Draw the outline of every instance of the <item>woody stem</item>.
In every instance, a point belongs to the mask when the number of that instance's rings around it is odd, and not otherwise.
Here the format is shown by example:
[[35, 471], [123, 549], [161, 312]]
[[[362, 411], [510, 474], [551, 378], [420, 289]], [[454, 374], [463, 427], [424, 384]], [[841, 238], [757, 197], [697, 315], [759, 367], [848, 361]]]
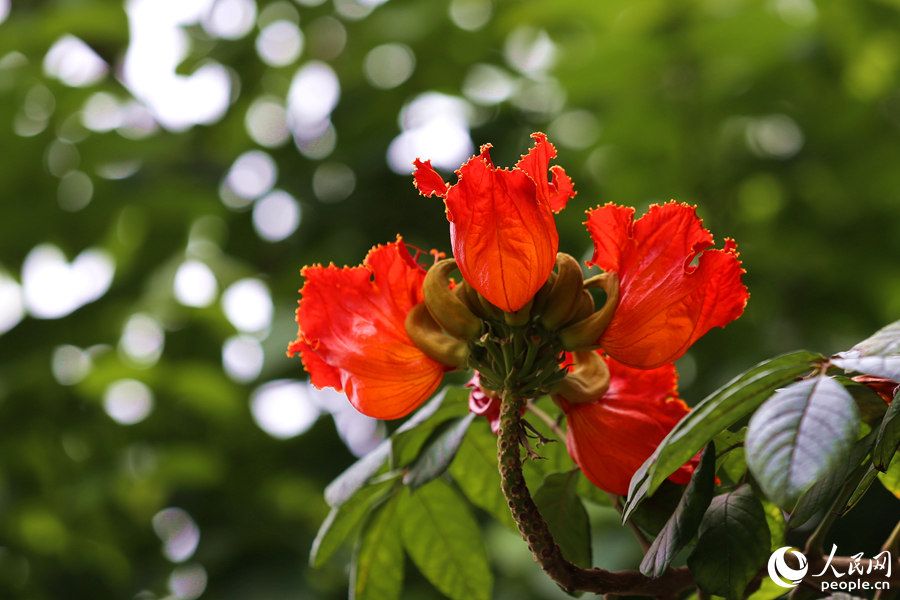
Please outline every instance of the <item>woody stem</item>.
[[692, 585], [692, 576], [686, 568], [669, 570], [658, 579], [651, 579], [636, 571], [612, 572], [597, 568], [587, 569], [576, 566], [564, 557], [547, 524], [533, 500], [524, 479], [520, 451], [520, 441], [522, 437], [521, 412], [526, 400], [505, 390], [501, 397], [500, 429], [498, 437], [498, 455], [502, 489], [513, 517], [536, 562], [566, 592], [586, 591], [598, 594], [625, 594], [655, 596], [671, 594]]

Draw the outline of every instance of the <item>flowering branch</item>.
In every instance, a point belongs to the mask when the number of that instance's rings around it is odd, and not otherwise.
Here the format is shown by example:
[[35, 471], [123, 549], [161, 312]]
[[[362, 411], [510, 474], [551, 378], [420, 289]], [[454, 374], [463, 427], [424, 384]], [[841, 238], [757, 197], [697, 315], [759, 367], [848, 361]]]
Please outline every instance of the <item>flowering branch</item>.
[[669, 595], [693, 585], [692, 576], [686, 568], [671, 569], [658, 579], [649, 578], [636, 571], [612, 572], [597, 568], [584, 569], [566, 560], [532, 498], [524, 479], [520, 454], [520, 445], [523, 434], [521, 415], [524, 400], [506, 391], [502, 396], [498, 445], [498, 454], [502, 488], [514, 519], [535, 560], [548, 575], [566, 592], [584, 591], [601, 594]]

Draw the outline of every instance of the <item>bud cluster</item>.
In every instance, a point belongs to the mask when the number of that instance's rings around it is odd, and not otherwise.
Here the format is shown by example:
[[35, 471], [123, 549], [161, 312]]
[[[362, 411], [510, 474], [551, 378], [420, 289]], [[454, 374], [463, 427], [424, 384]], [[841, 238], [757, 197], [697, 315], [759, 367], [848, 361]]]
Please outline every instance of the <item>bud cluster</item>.
[[[472, 368], [480, 374], [480, 384], [484, 389], [511, 392], [520, 397], [534, 397], [548, 393], [558, 394], [571, 402], [588, 402], [599, 397], [608, 386], [609, 377], [605, 362], [594, 350], [618, 303], [618, 280], [615, 274], [605, 274], [585, 280], [577, 261], [568, 254], [559, 253], [554, 271], [532, 300], [516, 312], [505, 312], [490, 303], [465, 282], [452, 285], [449, 277], [456, 267], [454, 259], [439, 260], [428, 272], [423, 283], [425, 302], [415, 307], [406, 318], [406, 329], [413, 342], [430, 357], [452, 368]], [[589, 287], [601, 287], [607, 295], [604, 305], [597, 311]], [[566, 365], [566, 351], [573, 352], [574, 365]]]

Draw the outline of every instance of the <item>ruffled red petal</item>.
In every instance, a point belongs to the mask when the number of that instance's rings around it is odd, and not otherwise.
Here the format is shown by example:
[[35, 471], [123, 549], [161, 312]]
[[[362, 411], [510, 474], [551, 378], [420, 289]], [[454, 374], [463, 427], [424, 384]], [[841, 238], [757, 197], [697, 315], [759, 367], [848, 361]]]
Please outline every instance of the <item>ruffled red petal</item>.
[[[591, 264], [619, 274], [620, 300], [614, 317], [599, 342], [605, 351], [615, 359], [634, 367], [653, 368], [676, 360], [699, 338], [715, 326], [722, 327], [740, 316], [750, 295], [741, 280], [744, 272], [734, 240], [726, 239], [723, 249], [710, 249], [714, 239], [697, 215], [695, 207], [680, 203], [670, 202], [663, 205], [653, 205], [643, 217], [635, 221], [633, 208], [610, 204], [588, 211], [587, 227], [595, 246]], [[699, 254], [696, 266], [691, 264]]]
[[415, 188], [425, 197], [436, 195], [443, 198], [446, 193], [448, 185], [442, 178], [433, 168], [430, 160], [421, 161], [417, 158], [414, 162], [415, 170], [413, 174]]
[[[609, 391], [595, 402], [587, 404], [571, 404], [557, 398], [566, 413], [567, 427], [567, 447], [571, 456], [592, 483], [605, 491], [626, 496], [632, 476], [674, 426], [690, 410], [677, 395], [677, 377], [674, 365], [669, 364], [652, 370], [634, 369], [607, 357], [611, 377]], [[669, 478], [676, 483], [684, 484], [688, 482], [694, 468], [692, 462], [683, 466]]]
[[424, 355], [410, 340], [405, 329], [405, 318], [412, 307], [423, 301], [422, 287], [425, 271], [415, 263], [399, 236], [397, 241], [372, 248], [361, 266], [339, 268], [333, 265], [305, 267], [302, 272], [305, 281], [296, 315], [299, 327], [298, 338], [288, 348], [289, 355], [300, 354], [313, 384], [319, 387], [332, 387], [345, 392], [353, 405], [361, 412], [374, 418], [389, 419], [402, 417], [423, 403], [439, 387], [445, 367]]
[[558, 236], [553, 217], [553, 210], [560, 210], [575, 193], [571, 181], [560, 167], [554, 167], [552, 182], [548, 178], [548, 162], [557, 153], [543, 134], [533, 134], [536, 144], [514, 169], [498, 169], [491, 162], [488, 145], [482, 146], [480, 154], [471, 158], [457, 171], [458, 182], [441, 194], [442, 181], [427, 162], [416, 161], [415, 185], [424, 196], [436, 194], [445, 198], [453, 251], [462, 275], [483, 297], [504, 311], [513, 312], [526, 305], [545, 282], [554, 266], [558, 245]]

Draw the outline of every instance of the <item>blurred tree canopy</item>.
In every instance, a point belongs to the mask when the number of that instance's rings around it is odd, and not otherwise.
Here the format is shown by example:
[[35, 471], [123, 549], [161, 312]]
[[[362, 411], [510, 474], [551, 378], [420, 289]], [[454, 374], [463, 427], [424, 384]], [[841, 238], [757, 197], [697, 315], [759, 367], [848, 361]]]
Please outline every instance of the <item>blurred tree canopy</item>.
[[[643, 207], [672, 198], [697, 204], [710, 229], [738, 240], [752, 295], [745, 316], [726, 331], [712, 332], [680, 362], [682, 394], [691, 402], [762, 357], [801, 347], [838, 352], [900, 315], [900, 3], [892, 0], [814, 2], [810, 0], [587, 1], [395, 0], [127, 0], [0, 0], [0, 187], [4, 196], [0, 253], [0, 596], [37, 598], [163, 597], [268, 598], [340, 597], [347, 593], [343, 561], [314, 572], [305, 564], [309, 546], [327, 507], [320, 493], [326, 483], [383, 434], [383, 428], [337, 408], [342, 398], [308, 390], [298, 361], [285, 358], [302, 265], [320, 261], [357, 264], [368, 248], [402, 234], [417, 247], [450, 250], [441, 202], [419, 198], [410, 184], [411, 159], [420, 154], [448, 173], [482, 143], [493, 143], [498, 164], [512, 164], [536, 129], [548, 132], [580, 194], [558, 218], [562, 249], [581, 256], [588, 251], [582, 210], [609, 200]], [[489, 534], [499, 598], [557, 597], [513, 534], [500, 529]], [[594, 510], [596, 561], [607, 567], [630, 566], [640, 555], [612, 511]], [[409, 568], [410, 597], [433, 597], [435, 592]], [[856, 535], [860, 551], [880, 537], [852, 534], [852, 513], [838, 535]]]

